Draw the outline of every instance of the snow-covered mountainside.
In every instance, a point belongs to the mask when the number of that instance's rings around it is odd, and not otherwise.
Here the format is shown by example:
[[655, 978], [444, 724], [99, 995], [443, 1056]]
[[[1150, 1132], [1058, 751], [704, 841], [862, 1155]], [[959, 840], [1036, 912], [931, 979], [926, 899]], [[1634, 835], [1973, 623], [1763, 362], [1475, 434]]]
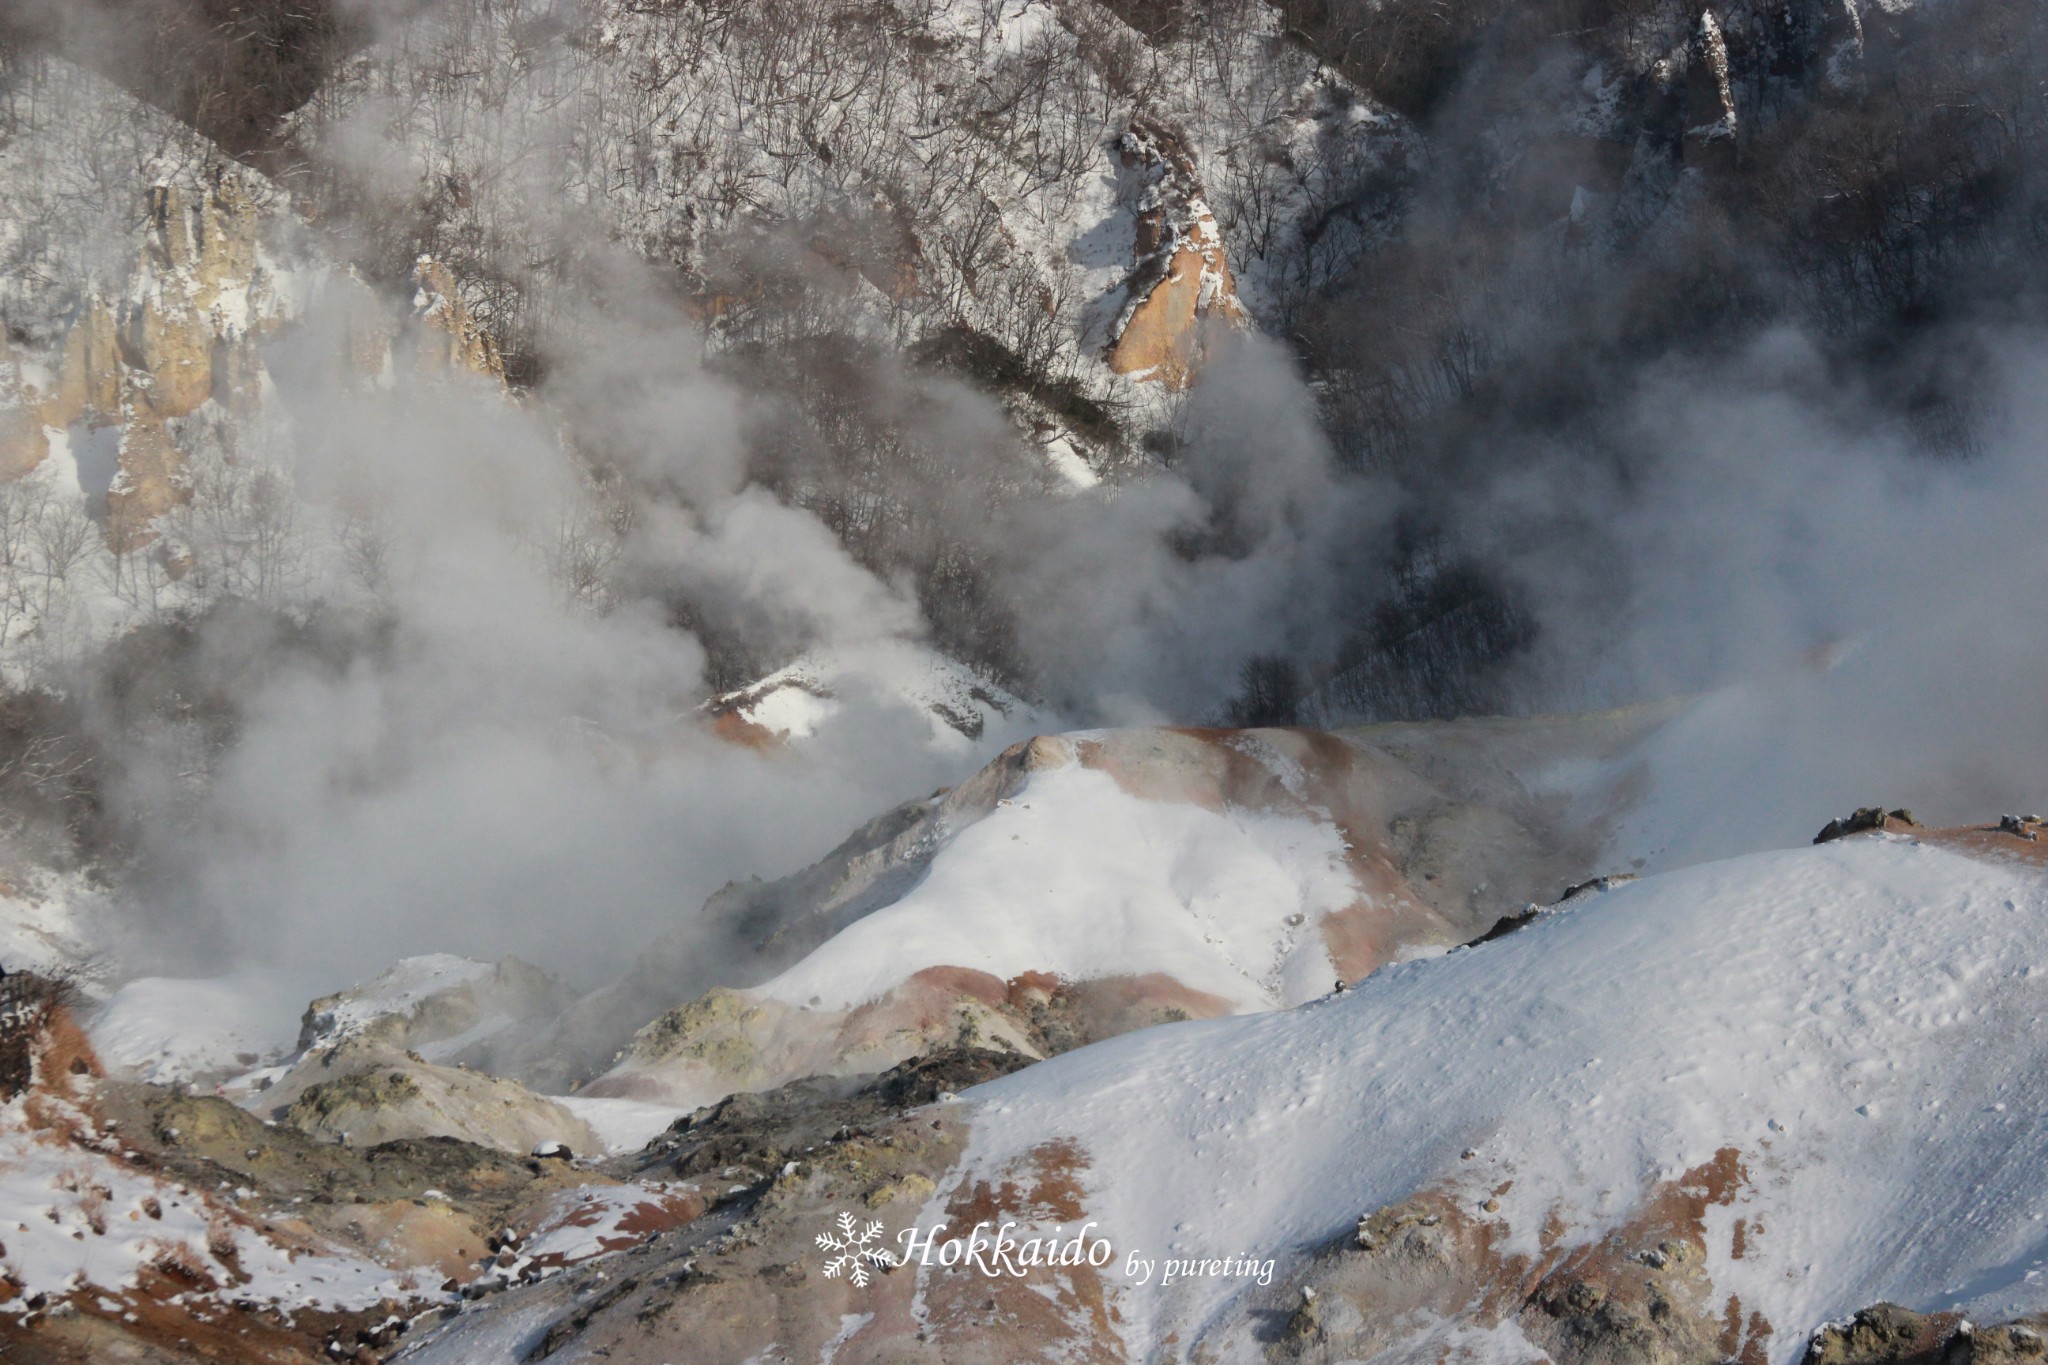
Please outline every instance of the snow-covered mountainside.
[[[1877, 1299], [1960, 1310], [1984, 1320], [2048, 1308], [2034, 1282], [2044, 1198], [2025, 1175], [2039, 1160], [2040, 935], [2048, 907], [2040, 860], [2015, 839], [1987, 858], [1891, 837], [1712, 864], [1623, 887], [1556, 914], [1503, 941], [1388, 971], [1321, 1007], [1267, 1020], [1163, 1031], [988, 1089], [965, 1168], [984, 1179], [1050, 1141], [1071, 1141], [1088, 1211], [1130, 1244], [1178, 1257], [1338, 1246], [1338, 1255], [1295, 1267], [1286, 1289], [1316, 1286], [1314, 1335], [1334, 1356], [1393, 1342], [1379, 1296], [1431, 1248], [1401, 1245], [1401, 1205], [1441, 1216], [1443, 1341], [1495, 1331], [1499, 1354], [1555, 1343], [1589, 1317], [1572, 1284], [1605, 1276], [1612, 1320], [1636, 1297], [1651, 1324], [1661, 1270], [1709, 1292], [1675, 1317], [1735, 1356], [1753, 1339], [1771, 1359], [1799, 1359], [1809, 1329]], [[1235, 1336], [1253, 1341], [1242, 1284], [1198, 1278], [1124, 1300], [1131, 1342], [1208, 1329], [1237, 1301]], [[1482, 1301], [1537, 1282], [1520, 1313]], [[1299, 1294], [1251, 1295], [1274, 1308]]]
[[374, 291], [313, 231], [289, 193], [176, 121], [72, 64], [53, 58], [5, 90], [7, 131], [0, 148], [0, 523], [0, 666], [12, 686], [42, 685], [124, 630], [229, 600], [280, 604], [320, 554], [308, 532], [332, 514], [299, 506], [293, 447], [305, 439], [277, 391], [276, 366], [364, 392], [460, 372], [497, 382], [502, 368], [441, 263], [418, 259], [407, 295]]
[[[985, 369], [995, 362], [1020, 409], [1084, 481], [1123, 458], [1117, 424], [1089, 418], [1103, 398], [1157, 409], [1156, 391], [1186, 387], [1211, 330], [1245, 323], [1239, 289], [1263, 299], [1300, 263], [1301, 238], [1353, 232], [1318, 213], [1361, 177], [1399, 165], [1405, 133], [1343, 78], [1280, 40], [1284, 17], [1261, 4], [1214, 15], [1208, 34], [1140, 34], [1116, 7], [1023, 0], [915, 0], [884, 5], [718, 6], [704, 13], [610, 2], [588, 7], [581, 39], [535, 61], [533, 15], [519, 5], [450, 22], [430, 9], [344, 65], [281, 135], [299, 153], [325, 157], [369, 194], [412, 195], [415, 177], [441, 182], [423, 205], [433, 234], [479, 265], [560, 233], [564, 219], [587, 213], [691, 282], [694, 307], [714, 332], [748, 341], [774, 326], [790, 290], [811, 290], [838, 325], [927, 345]], [[571, 159], [535, 154], [569, 107], [583, 143]], [[397, 159], [405, 174], [364, 166], [370, 154]]]
[[[1039, 1064], [884, 1129], [847, 1134], [788, 1168], [755, 1209], [748, 1234], [699, 1259], [679, 1289], [631, 1289], [572, 1328], [576, 1348], [626, 1362], [670, 1358], [687, 1341], [706, 1358], [1026, 1359], [1802, 1360], [1811, 1333], [1883, 1299], [1984, 1324], [2042, 1312], [2039, 1039], [2048, 890], [2037, 841], [1994, 830], [1874, 835], [1703, 865], [1581, 898], [1496, 941], [1384, 968], [1346, 992], [1287, 1011], [1156, 1027]], [[823, 1277], [813, 1234], [862, 1201], [894, 1251], [905, 1229], [1006, 1232], [1009, 1261], [987, 1246], [898, 1267], [862, 1286]], [[420, 1360], [511, 1360], [530, 1338], [454, 1323]], [[1082, 1233], [1112, 1249], [1096, 1263], [1033, 1267], [1019, 1246]], [[568, 1285], [508, 1303], [500, 1325], [535, 1332], [572, 1302]], [[1958, 1321], [1898, 1315], [1932, 1343]], [[751, 1269], [794, 1257], [792, 1272], [766, 1279]]]

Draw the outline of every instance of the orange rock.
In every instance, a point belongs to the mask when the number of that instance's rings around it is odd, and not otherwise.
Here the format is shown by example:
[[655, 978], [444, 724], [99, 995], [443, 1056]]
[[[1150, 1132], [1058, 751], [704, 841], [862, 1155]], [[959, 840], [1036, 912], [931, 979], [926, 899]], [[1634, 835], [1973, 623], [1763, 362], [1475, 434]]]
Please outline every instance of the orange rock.
[[117, 475], [107, 494], [107, 536], [110, 547], [120, 554], [144, 547], [155, 539], [154, 521], [190, 496], [182, 481], [186, 460], [158, 421], [140, 418], [127, 424], [120, 444]]
[[1220, 233], [1206, 202], [1192, 158], [1172, 133], [1140, 124], [1123, 138], [1122, 153], [1126, 167], [1139, 172], [1146, 187], [1137, 223], [1132, 299], [1118, 325], [1106, 359], [1114, 372], [1157, 381], [1174, 390], [1186, 388], [1199, 368], [1211, 332], [1218, 327], [1237, 328], [1246, 322]]
[[1219, 248], [1208, 253], [1185, 245], [1175, 251], [1167, 274], [1130, 313], [1108, 356], [1111, 370], [1156, 380], [1176, 391], [1187, 387], [1199, 367], [1211, 318], [1226, 325], [1240, 325], [1244, 314], [1235, 297], [1234, 282]]
[[504, 382], [504, 365], [497, 347], [472, 318], [457, 291], [453, 275], [444, 264], [429, 256], [422, 256], [415, 265], [414, 320], [418, 327], [416, 363], [419, 372], [427, 375], [464, 371]]

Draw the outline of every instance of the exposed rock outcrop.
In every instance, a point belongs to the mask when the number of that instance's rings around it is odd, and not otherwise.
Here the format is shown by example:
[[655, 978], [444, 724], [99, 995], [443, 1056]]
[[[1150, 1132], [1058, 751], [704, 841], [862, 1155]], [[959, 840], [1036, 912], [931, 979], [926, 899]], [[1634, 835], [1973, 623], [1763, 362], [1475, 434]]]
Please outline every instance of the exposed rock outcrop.
[[425, 375], [468, 373], [504, 384], [504, 362], [495, 341], [480, 327], [460, 297], [453, 275], [445, 264], [429, 256], [421, 256], [414, 267], [415, 291], [412, 318], [416, 340], [416, 370]]
[[405, 959], [373, 981], [312, 1001], [305, 1012], [297, 1045], [301, 1054], [335, 1046], [348, 1039], [364, 1039], [388, 1048], [421, 1053], [431, 1060], [492, 1070], [522, 1042], [553, 1021], [575, 996], [564, 985], [532, 965], [513, 957], [489, 964], [443, 954]]
[[1881, 807], [1859, 808], [1849, 816], [1831, 820], [1814, 836], [1813, 843], [1822, 844], [1857, 833], [1916, 829], [1918, 826], [1910, 811], [1900, 808], [1887, 811]]
[[[0, 225], [18, 236], [26, 268], [0, 304], [0, 481], [22, 477], [63, 450], [62, 480], [75, 478], [88, 510], [103, 521], [107, 542], [118, 554], [140, 550], [158, 540], [160, 518], [189, 500], [195, 460], [263, 457], [267, 342], [303, 321], [314, 301], [348, 321], [339, 353], [325, 358], [336, 383], [389, 384], [400, 378], [475, 374], [502, 386], [504, 370], [495, 345], [471, 315], [448, 268], [424, 257], [415, 269], [413, 310], [384, 299], [315, 244], [290, 197], [276, 185], [151, 111], [134, 109], [78, 71], [60, 70], [54, 104], [77, 119], [110, 114], [138, 125], [123, 132], [137, 143], [161, 124], [160, 144], [132, 183], [94, 181], [85, 202], [28, 202]], [[76, 157], [79, 130], [57, 112], [17, 133], [10, 173], [35, 175], [46, 164]]]
[[438, 1065], [360, 1037], [308, 1055], [261, 1096], [262, 1110], [312, 1137], [364, 1147], [404, 1138], [449, 1137], [511, 1153], [528, 1153], [544, 1142], [561, 1142], [580, 1152], [601, 1146], [585, 1124], [561, 1106], [510, 1081], [462, 1068]]
[[257, 1073], [260, 1089], [239, 1091], [244, 1104], [319, 1139], [365, 1147], [401, 1138], [449, 1137], [522, 1155], [545, 1143], [564, 1143], [573, 1151], [592, 1151], [602, 1146], [584, 1123], [555, 1102], [471, 1066], [492, 1066], [553, 1019], [569, 995], [555, 980], [516, 958], [489, 965], [445, 954], [406, 959], [375, 980], [311, 1002], [302, 1020], [298, 1056], [278, 1072]]
[[2048, 1319], [2035, 1315], [1996, 1325], [1975, 1324], [1954, 1312], [1916, 1312], [1896, 1304], [1882, 1303], [1860, 1310], [1847, 1320], [1826, 1324], [1812, 1335], [1802, 1365], [2020, 1365], [2048, 1358]]
[[1170, 389], [1184, 389], [1195, 377], [1214, 330], [1248, 326], [1221, 235], [1202, 187], [1196, 165], [1184, 141], [1161, 125], [1140, 119], [1118, 142], [1118, 155], [1136, 190], [1135, 272], [1127, 286], [1127, 303], [1113, 331], [1107, 362], [1114, 372], [1157, 381]]
[[1230, 1013], [1232, 1002], [1186, 987], [1165, 973], [1066, 981], [1048, 974], [1025, 974], [1008, 981], [970, 969], [935, 967], [918, 971], [878, 1000], [850, 1010], [804, 1009], [770, 997], [719, 989], [661, 1016], [638, 1033], [621, 1062], [582, 1091], [592, 1096], [646, 1099], [685, 1108], [708, 1104], [733, 1093], [766, 1090], [802, 1077], [867, 1077], [949, 1046], [992, 1048], [1023, 1062], [1150, 1025]]
[[1720, 19], [1713, 9], [1702, 10], [1687, 69], [1687, 126], [1683, 140], [1687, 163], [1718, 171], [1733, 168], [1738, 148], [1738, 116], [1732, 91], [1728, 45]]
[[176, 444], [176, 424], [209, 402], [245, 416], [256, 402], [263, 368], [255, 350], [259, 336], [277, 325], [287, 312], [264, 241], [276, 223], [276, 193], [251, 173], [224, 169], [206, 177], [170, 179], [144, 189], [141, 242], [126, 276], [85, 295], [54, 353], [38, 366], [42, 382], [28, 380], [24, 356], [0, 352], [0, 473], [16, 478], [46, 460], [53, 436], [89, 443], [99, 431], [116, 451], [115, 469], [104, 493], [109, 541], [118, 549], [134, 548], [151, 538], [150, 523], [181, 500], [183, 459]]

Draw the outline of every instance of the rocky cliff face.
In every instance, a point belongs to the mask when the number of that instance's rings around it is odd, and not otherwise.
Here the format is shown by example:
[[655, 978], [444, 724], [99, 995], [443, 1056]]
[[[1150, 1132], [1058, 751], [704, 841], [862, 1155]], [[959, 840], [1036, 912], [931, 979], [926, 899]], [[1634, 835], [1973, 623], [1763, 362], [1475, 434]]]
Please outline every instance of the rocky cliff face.
[[[288, 196], [265, 177], [231, 161], [184, 128], [59, 63], [44, 74], [35, 113], [23, 115], [0, 154], [0, 181], [14, 190], [0, 233], [17, 273], [0, 295], [7, 338], [0, 344], [0, 472], [13, 479], [45, 467], [56, 452], [65, 468], [50, 477], [83, 493], [117, 555], [137, 551], [158, 539], [160, 519], [189, 497], [191, 464], [201, 453], [260, 459], [267, 414], [267, 346], [299, 325], [316, 299], [339, 305], [355, 320], [342, 353], [331, 358], [335, 382], [387, 383], [394, 373], [425, 376], [459, 371], [501, 380], [502, 362], [467, 310], [445, 265], [422, 258], [411, 316], [380, 301], [314, 243]], [[80, 142], [109, 127], [118, 140], [94, 166]], [[92, 167], [92, 184], [73, 187], [78, 161]]]
[[1151, 379], [1177, 391], [1192, 382], [1213, 329], [1245, 326], [1249, 319], [1238, 297], [1222, 235], [1202, 189], [1193, 158], [1170, 132], [1140, 125], [1118, 140], [1118, 155], [1124, 167], [1144, 187], [1139, 194], [1134, 248], [1136, 263], [1125, 306], [1113, 330], [1106, 360], [1112, 372]]

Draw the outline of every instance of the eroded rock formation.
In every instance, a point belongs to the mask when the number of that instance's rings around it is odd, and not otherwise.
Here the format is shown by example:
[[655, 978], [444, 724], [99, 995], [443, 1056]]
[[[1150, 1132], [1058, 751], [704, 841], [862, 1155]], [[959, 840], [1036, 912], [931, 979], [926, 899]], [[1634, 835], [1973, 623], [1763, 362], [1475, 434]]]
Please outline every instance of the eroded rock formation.
[[1119, 141], [1117, 154], [1136, 187], [1135, 271], [1128, 287], [1128, 302], [1114, 330], [1107, 361], [1115, 373], [1156, 380], [1171, 389], [1184, 389], [1197, 373], [1212, 330], [1248, 326], [1214, 214], [1208, 204], [1194, 160], [1183, 141], [1161, 125], [1140, 119]]

